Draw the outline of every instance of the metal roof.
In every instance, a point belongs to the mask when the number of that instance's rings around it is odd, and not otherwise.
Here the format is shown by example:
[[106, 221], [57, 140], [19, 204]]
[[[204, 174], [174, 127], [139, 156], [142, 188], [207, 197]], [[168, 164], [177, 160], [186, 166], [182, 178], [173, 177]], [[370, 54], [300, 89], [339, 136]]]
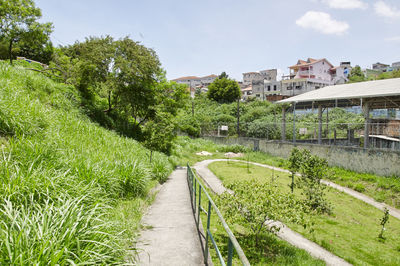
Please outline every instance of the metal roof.
[[340, 85], [328, 86], [299, 95], [282, 100], [276, 103], [302, 103], [317, 102], [337, 100], [345, 100], [390, 97], [395, 96], [400, 97], [400, 78], [394, 78], [392, 79], [378, 80], [347, 84]]

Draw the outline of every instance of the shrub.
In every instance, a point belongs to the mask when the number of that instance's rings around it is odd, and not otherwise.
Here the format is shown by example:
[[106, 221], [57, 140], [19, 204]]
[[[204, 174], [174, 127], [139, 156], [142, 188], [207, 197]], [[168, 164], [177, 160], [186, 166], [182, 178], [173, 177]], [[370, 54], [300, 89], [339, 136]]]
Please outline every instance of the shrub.
[[234, 193], [225, 192], [220, 196], [218, 206], [222, 206], [226, 218], [231, 220], [235, 223], [241, 224], [250, 230], [255, 237], [255, 246], [259, 248], [259, 235], [266, 231], [274, 233], [278, 232], [280, 228], [276, 226], [268, 227], [264, 224], [272, 220], [288, 220], [292, 222], [301, 224], [305, 227], [309, 224], [305, 218], [304, 213], [306, 209], [303, 202], [295, 199], [294, 194], [283, 194], [275, 185], [265, 182], [261, 184], [251, 181], [243, 181], [241, 182], [234, 182], [226, 187]]
[[172, 170], [168, 162], [168, 160], [164, 160], [160, 158], [155, 158], [152, 163], [152, 172], [153, 178], [159, 182], [159, 183], [163, 183], [167, 181], [168, 177]]
[[305, 151], [302, 158], [300, 170], [301, 176], [298, 184], [302, 189], [302, 193], [306, 198], [305, 200], [307, 205], [312, 209], [318, 212], [331, 213], [331, 206], [327, 201], [325, 197], [324, 191], [327, 187], [321, 183], [321, 179], [328, 177], [328, 164], [326, 160], [317, 156], [311, 155], [310, 151]]

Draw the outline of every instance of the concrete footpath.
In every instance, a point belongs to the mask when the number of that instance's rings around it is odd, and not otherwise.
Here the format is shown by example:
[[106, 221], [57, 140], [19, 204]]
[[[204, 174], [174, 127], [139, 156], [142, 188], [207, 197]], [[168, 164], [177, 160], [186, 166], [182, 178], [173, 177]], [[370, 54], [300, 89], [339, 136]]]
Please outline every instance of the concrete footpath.
[[145, 228], [141, 233], [136, 246], [138, 253], [139, 265], [204, 265], [203, 260], [203, 255], [197, 230], [192, 211], [189, 191], [186, 176], [186, 169], [178, 169], [173, 172], [166, 183], [162, 187], [158, 193], [154, 202], [149, 208], [142, 220], [142, 224]]

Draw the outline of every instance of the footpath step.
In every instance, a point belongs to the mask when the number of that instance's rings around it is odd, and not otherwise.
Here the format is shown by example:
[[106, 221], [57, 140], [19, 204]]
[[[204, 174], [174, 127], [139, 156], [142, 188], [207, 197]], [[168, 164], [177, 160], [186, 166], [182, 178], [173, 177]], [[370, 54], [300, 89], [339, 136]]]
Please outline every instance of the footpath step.
[[145, 229], [141, 233], [136, 246], [139, 256], [139, 265], [204, 265], [203, 260], [203, 255], [192, 211], [189, 191], [186, 176], [186, 169], [178, 169], [173, 172], [166, 183], [162, 187], [158, 193], [154, 202], [150, 207], [142, 219], [142, 223]]

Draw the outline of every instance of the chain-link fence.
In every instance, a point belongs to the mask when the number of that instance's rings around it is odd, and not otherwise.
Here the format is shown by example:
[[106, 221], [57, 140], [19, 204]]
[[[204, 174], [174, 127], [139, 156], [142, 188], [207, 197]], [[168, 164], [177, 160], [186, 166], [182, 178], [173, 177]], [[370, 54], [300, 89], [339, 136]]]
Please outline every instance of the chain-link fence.
[[280, 121], [273, 123], [254, 122], [250, 123], [225, 122], [219, 123], [201, 123], [201, 135], [206, 136], [234, 136], [258, 138], [280, 141], [303, 143], [360, 147], [364, 147], [364, 141], [365, 129], [369, 135], [368, 144], [368, 148], [380, 148], [385, 149], [400, 150], [400, 120], [388, 120], [386, 121], [374, 121], [368, 124], [368, 129], [365, 128], [365, 123], [335, 123], [331, 122], [327, 123], [294, 122], [292, 121], [284, 123]]

